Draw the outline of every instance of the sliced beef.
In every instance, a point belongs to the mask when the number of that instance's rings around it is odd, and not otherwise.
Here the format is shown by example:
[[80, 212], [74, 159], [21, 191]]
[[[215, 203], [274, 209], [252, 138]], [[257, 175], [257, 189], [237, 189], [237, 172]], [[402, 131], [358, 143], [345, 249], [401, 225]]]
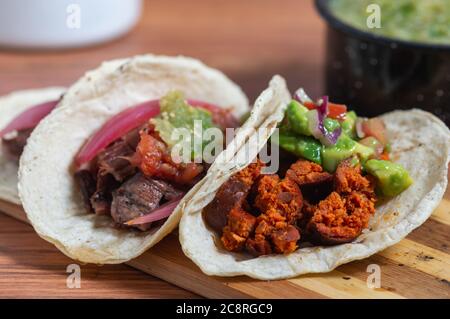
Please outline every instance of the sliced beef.
[[113, 175], [109, 174], [102, 174], [98, 173], [97, 176], [96, 190], [90, 199], [90, 203], [93, 210], [95, 214], [100, 215], [110, 215], [110, 204], [112, 200], [112, 193], [120, 184], [114, 177]]
[[122, 139], [116, 142], [107, 148], [98, 155], [98, 175], [104, 175], [111, 174], [118, 181], [122, 181], [136, 172], [136, 169], [134, 165], [132, 165], [132, 158], [135, 152], [133, 148], [129, 145], [127, 141]]
[[121, 140], [123, 141], [130, 147], [134, 150], [136, 150], [140, 140], [140, 131], [145, 127], [140, 127], [136, 129], [135, 129], [123, 136]]
[[88, 170], [80, 170], [75, 173], [75, 180], [76, 182], [79, 186], [85, 205], [88, 209], [90, 212], [92, 209], [90, 201], [91, 197], [95, 192], [96, 190], [96, 184], [95, 179], [92, 173]]
[[26, 129], [13, 132], [5, 135], [2, 139], [2, 143], [3, 147], [8, 155], [17, 160], [19, 159], [21, 155], [26, 144], [27, 140], [31, 134], [34, 128], [29, 128], [31, 129]]
[[202, 214], [208, 226], [220, 233], [227, 223], [227, 216], [233, 208], [242, 207], [253, 184], [261, 174], [261, 169], [264, 164], [259, 161], [251, 164], [249, 166], [232, 176], [229, 180], [222, 185], [217, 192], [215, 197], [203, 210]]
[[[164, 181], [151, 179], [139, 173], [138, 173], [119, 187], [119, 188], [112, 193], [111, 216], [116, 223], [121, 224], [133, 219], [150, 213], [159, 206], [164, 201], [170, 200], [182, 195], [182, 192], [176, 189], [172, 186]], [[136, 227], [142, 230], [148, 230], [151, 225], [150, 224], [136, 225]]]

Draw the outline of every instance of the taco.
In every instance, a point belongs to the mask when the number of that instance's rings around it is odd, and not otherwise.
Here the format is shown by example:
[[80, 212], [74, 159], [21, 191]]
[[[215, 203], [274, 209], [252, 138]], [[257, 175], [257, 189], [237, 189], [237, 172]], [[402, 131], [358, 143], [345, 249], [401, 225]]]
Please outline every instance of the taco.
[[[31, 135], [20, 161], [19, 178], [19, 192], [28, 218], [39, 235], [55, 245], [68, 256], [81, 262], [101, 264], [125, 262], [137, 256], [155, 244], [177, 226], [182, 206], [194, 194], [211, 163], [203, 160], [201, 151], [210, 141], [196, 130], [214, 129], [219, 131], [238, 126], [240, 117], [248, 112], [248, 100], [239, 87], [222, 73], [190, 58], [145, 55], [105, 63], [99, 68], [88, 73], [67, 90], [58, 108], [38, 125]], [[177, 153], [172, 152], [181, 144], [188, 147]], [[184, 134], [180, 138], [174, 135], [178, 130]], [[223, 141], [218, 139], [217, 143], [223, 146]]]
[[0, 98], [0, 195], [0, 199], [19, 205], [20, 201], [17, 188], [18, 161], [28, 138], [34, 128], [39, 122], [44, 117], [57, 105], [59, 100], [65, 89], [62, 87], [47, 87], [47, 88], [23, 90], [11, 93]]
[[[267, 90], [258, 98], [257, 103], [272, 111], [272, 117], [278, 119], [276, 130], [273, 124], [259, 126], [253, 135], [262, 130], [268, 131], [261, 139], [249, 139], [234, 156], [225, 170], [210, 171], [197, 192], [185, 207], [179, 228], [179, 235], [184, 253], [208, 275], [225, 276], [245, 275], [259, 279], [270, 280], [293, 277], [301, 274], [327, 272], [344, 263], [365, 258], [398, 242], [427, 219], [439, 203], [446, 189], [450, 147], [450, 132], [444, 123], [431, 114], [420, 110], [396, 111], [371, 119], [359, 117], [345, 106], [329, 102], [326, 96], [313, 102], [301, 88], [291, 97], [282, 78], [276, 76]], [[279, 160], [277, 169], [269, 173], [265, 171], [269, 165], [256, 155], [269, 143], [264, 137], [272, 134], [270, 146], [279, 145]]]

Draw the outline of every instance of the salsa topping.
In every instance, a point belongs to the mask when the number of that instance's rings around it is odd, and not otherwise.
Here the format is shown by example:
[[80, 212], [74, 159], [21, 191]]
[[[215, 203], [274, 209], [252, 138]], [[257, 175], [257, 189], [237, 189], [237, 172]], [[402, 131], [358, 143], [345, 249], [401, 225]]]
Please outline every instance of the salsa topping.
[[[192, 132], [194, 121], [199, 120], [207, 127], [219, 126], [214, 121], [213, 113], [225, 114], [225, 111], [205, 102], [194, 101], [198, 104], [205, 105], [208, 109], [201, 106], [192, 106], [179, 92], [171, 92], [160, 100], [146, 102], [119, 113], [104, 125], [82, 148], [75, 158], [76, 167], [75, 178], [79, 186], [88, 210], [98, 215], [109, 215], [118, 227], [131, 227], [145, 231], [160, 223], [170, 215], [188, 189], [194, 185], [205, 174], [207, 163], [175, 162], [170, 153], [174, 143], [171, 132], [178, 127]], [[229, 113], [222, 121], [222, 126], [238, 122]], [[193, 148], [191, 154], [195, 154]]]
[[[327, 96], [315, 103], [307, 96], [303, 89], [298, 89], [294, 98], [287, 107], [284, 119], [279, 127], [280, 132], [278, 142], [281, 148], [299, 157], [307, 159], [320, 165], [328, 172], [333, 173], [341, 162], [348, 158], [356, 156], [364, 170], [369, 160], [381, 160], [389, 162], [390, 145], [387, 137], [385, 124], [381, 118], [369, 118], [358, 117], [355, 112], [349, 111], [334, 118], [330, 117], [330, 105], [343, 110], [348, 108], [328, 102]], [[386, 176], [396, 175], [403, 180], [393, 187], [394, 181], [386, 182], [386, 178], [381, 179], [375, 175], [377, 183], [377, 187], [382, 194], [388, 196], [396, 196], [407, 188], [411, 184], [409, 174], [403, 169], [404, 174], [394, 174], [394, 165], [382, 165], [382, 169], [387, 170], [381, 175]], [[372, 166], [366, 171], [370, 174], [376, 174]], [[402, 167], [397, 163], [395, 167]], [[320, 114], [326, 114], [322, 118]], [[377, 174], [381, 176], [378, 169]]]

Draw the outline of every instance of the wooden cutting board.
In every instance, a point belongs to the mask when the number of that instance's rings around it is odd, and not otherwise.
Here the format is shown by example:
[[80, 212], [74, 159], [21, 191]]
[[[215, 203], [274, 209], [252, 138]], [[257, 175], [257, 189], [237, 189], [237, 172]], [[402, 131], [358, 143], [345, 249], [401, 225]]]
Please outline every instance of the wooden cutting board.
[[[213, 298], [450, 298], [450, 192], [448, 192], [430, 219], [399, 243], [369, 258], [344, 265], [329, 273], [323, 274], [304, 275], [294, 279], [277, 281], [260, 281], [244, 277], [224, 278], [205, 276], [182, 252], [176, 234], [171, 234], [156, 246], [139, 257], [129, 262], [128, 265], [203, 296]], [[367, 285], [368, 265], [377, 264], [381, 270], [381, 288], [370, 289]], [[21, 207], [0, 201], [0, 210], [22, 221], [28, 222]]]

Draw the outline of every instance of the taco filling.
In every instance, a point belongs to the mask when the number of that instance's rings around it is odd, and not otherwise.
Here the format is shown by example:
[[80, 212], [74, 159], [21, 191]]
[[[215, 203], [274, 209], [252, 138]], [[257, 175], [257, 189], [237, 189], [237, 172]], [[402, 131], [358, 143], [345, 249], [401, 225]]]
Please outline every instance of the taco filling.
[[2, 147], [12, 160], [18, 161], [22, 153], [28, 139], [34, 129], [42, 119], [50, 113], [56, 106], [59, 102], [59, 100], [53, 100], [51, 101], [45, 102], [28, 108], [11, 121], [4, 129], [0, 131], [0, 136]]
[[110, 215], [116, 226], [146, 231], [161, 224], [170, 215], [185, 193], [205, 175], [209, 164], [203, 161], [201, 154], [203, 147], [210, 142], [202, 136], [200, 145], [188, 141], [189, 161], [185, 162], [173, 157], [172, 150], [182, 141], [174, 135], [175, 129], [183, 129], [193, 141], [197, 132], [196, 123], [200, 124], [202, 129], [217, 128], [224, 132], [226, 128], [237, 128], [238, 122], [230, 111], [201, 101], [185, 100], [181, 92], [171, 92], [159, 100], [150, 101], [128, 109], [115, 116], [102, 127], [83, 147], [75, 158], [76, 171], [74, 175], [89, 211], [97, 215]]
[[280, 167], [276, 174], [264, 174], [264, 163], [258, 159], [234, 175], [220, 187], [214, 198], [203, 210], [202, 214], [206, 224], [220, 235], [220, 244], [224, 249], [234, 252], [246, 252], [254, 256], [273, 254], [288, 254], [298, 249], [300, 245], [334, 245], [354, 241], [368, 227], [370, 218], [374, 215], [377, 201], [382, 197], [395, 197], [409, 187], [413, 182], [407, 171], [389, 158], [390, 148], [384, 123], [379, 117], [370, 119], [359, 117], [345, 106], [328, 102], [326, 95], [314, 103], [301, 88], [286, 108], [284, 119], [279, 125], [279, 138], [277, 142], [280, 147]]

